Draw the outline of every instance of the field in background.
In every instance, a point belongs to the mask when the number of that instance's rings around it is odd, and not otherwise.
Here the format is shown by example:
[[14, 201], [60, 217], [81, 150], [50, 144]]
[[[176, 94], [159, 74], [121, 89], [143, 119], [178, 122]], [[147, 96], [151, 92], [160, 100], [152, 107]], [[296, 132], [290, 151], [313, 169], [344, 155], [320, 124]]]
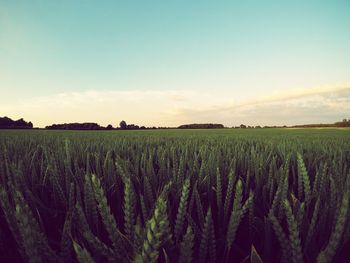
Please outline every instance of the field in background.
[[0, 130], [0, 259], [36, 262], [68, 262], [72, 261], [89, 262], [152, 262], [156, 261], [181, 262], [269, 262], [340, 262], [344, 258], [349, 258], [350, 222], [349, 200], [350, 188], [350, 129], [251, 129], [92, 131]]
[[247, 138], [250, 136], [254, 137], [257, 136], [266, 136], [270, 138], [277, 136], [289, 136], [290, 138], [302, 136], [311, 137], [318, 136], [325, 137], [329, 136], [333, 138], [341, 137], [348, 138], [350, 137], [350, 128], [272, 128], [250, 129], [239, 129], [226, 128], [222, 129], [177, 129], [133, 130], [90, 131], [48, 130], [43, 129], [23, 130], [0, 130], [0, 138], [6, 135], [23, 136], [33, 135], [36, 136], [51, 135], [70, 136], [79, 135], [84, 137], [88, 135], [96, 135], [99, 137], [108, 137], [113, 136], [117, 137], [130, 136], [139, 136], [148, 137], [150, 136], [164, 137], [201, 136], [226, 136], [233, 137], [242, 136]]

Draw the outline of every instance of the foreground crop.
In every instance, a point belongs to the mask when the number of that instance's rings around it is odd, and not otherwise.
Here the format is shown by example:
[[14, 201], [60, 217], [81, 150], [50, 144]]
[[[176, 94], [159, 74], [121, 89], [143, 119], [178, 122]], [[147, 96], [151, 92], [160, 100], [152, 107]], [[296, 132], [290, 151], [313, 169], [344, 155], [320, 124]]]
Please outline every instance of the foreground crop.
[[236, 133], [222, 132], [173, 132], [169, 134], [159, 131], [154, 133], [131, 132], [91, 133], [49, 132], [2, 132], [0, 139], [0, 205], [0, 256], [6, 260], [34, 262], [136, 262], [239, 262], [247, 260], [253, 262], [338, 262], [349, 256], [350, 220], [349, 210], [350, 178], [350, 142], [348, 133], [303, 133], [295, 131]]

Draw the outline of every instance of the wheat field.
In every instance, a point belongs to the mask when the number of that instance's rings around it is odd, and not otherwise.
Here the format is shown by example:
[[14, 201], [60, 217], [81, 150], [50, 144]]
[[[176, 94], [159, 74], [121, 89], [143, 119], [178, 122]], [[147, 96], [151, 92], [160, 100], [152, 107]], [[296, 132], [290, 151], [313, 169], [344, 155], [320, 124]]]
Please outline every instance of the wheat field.
[[349, 196], [350, 192], [350, 129], [219, 129], [211, 130], [100, 131], [81, 132], [59, 131], [0, 131], [0, 256], [1, 262], [244, 262], [349, 262], [350, 234]]

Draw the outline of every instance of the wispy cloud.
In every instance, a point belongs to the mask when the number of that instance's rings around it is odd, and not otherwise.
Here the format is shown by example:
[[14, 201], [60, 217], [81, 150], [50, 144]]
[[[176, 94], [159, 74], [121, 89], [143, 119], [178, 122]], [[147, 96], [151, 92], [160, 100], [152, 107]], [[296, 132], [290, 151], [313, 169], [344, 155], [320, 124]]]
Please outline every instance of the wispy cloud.
[[341, 85], [315, 87], [307, 89], [296, 89], [286, 92], [275, 92], [274, 94], [260, 98], [256, 98], [234, 104], [218, 105], [200, 109], [195, 109], [191, 107], [186, 108], [182, 108], [179, 114], [189, 120], [206, 121], [206, 120], [223, 122], [228, 125], [236, 125], [242, 123], [253, 125], [261, 124], [262, 125], [288, 125], [310, 123], [327, 123], [339, 120], [350, 115], [350, 84], [343, 84]]
[[76, 92], [56, 94], [51, 96], [39, 97], [12, 103], [1, 103], [0, 108], [1, 114], [16, 118], [23, 117], [34, 122], [35, 125], [41, 127], [53, 123], [85, 121], [97, 122], [103, 125], [111, 124], [116, 125], [123, 119], [130, 123], [151, 126], [176, 126], [183, 123], [200, 122], [215, 122], [222, 123], [228, 126], [237, 125], [244, 123], [250, 125], [285, 125], [308, 123], [328, 123], [350, 116], [350, 84], [294, 90], [287, 92], [279, 92], [260, 98], [255, 98], [247, 101], [233, 102], [234, 94], [218, 94], [214, 92], [206, 92], [179, 90], [167, 91], [144, 91], [140, 90], [128, 91], [100, 91], [94, 90], [82, 92]]

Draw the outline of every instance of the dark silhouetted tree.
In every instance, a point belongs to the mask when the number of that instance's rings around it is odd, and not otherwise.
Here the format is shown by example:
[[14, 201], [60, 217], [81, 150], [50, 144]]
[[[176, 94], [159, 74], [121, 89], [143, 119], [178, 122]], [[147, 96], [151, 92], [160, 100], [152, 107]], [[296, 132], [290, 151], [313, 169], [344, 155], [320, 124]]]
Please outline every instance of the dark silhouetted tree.
[[5, 116], [6, 117], [0, 117], [0, 129], [28, 129], [33, 128], [33, 126], [32, 122], [27, 122], [22, 118], [16, 121], [9, 118]]
[[46, 129], [61, 130], [102, 130], [105, 128], [103, 127], [102, 127], [96, 123], [66, 123], [62, 124], [54, 124], [45, 127]]
[[224, 128], [224, 125], [220, 124], [215, 124], [209, 123], [199, 124], [195, 123], [193, 124], [187, 124], [181, 125], [177, 128], [182, 129], [209, 129], [220, 128]]
[[127, 123], [123, 120], [122, 120], [119, 125], [120, 127], [120, 129], [127, 129]]

